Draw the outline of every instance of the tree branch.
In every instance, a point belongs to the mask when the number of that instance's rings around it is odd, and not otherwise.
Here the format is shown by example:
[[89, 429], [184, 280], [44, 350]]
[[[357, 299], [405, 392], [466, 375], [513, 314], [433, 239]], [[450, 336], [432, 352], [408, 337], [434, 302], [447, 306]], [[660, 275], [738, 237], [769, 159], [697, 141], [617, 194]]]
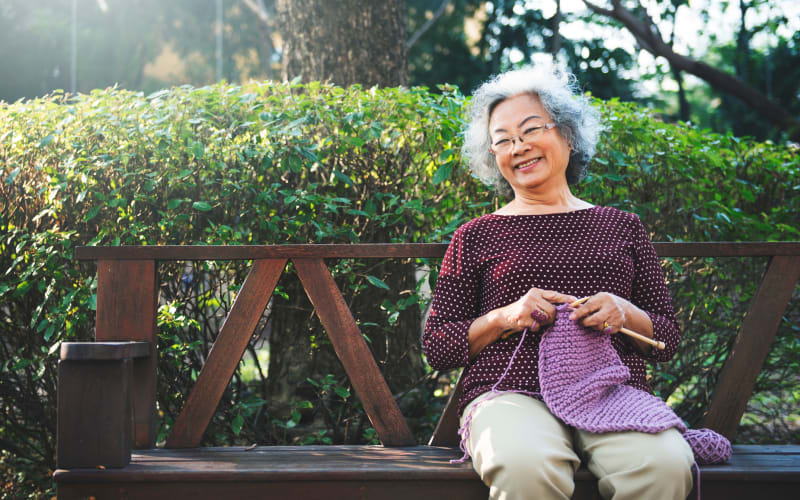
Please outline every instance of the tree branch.
[[266, 8], [263, 0], [242, 0], [245, 6], [247, 6], [259, 19], [264, 25], [269, 25], [269, 21]]
[[439, 7], [431, 18], [426, 21], [409, 39], [406, 44], [407, 49], [410, 49], [426, 31], [428, 31], [433, 24], [443, 15], [446, 9], [450, 2], [450, 0], [443, 0]]
[[633, 35], [642, 48], [656, 57], [664, 57], [677, 71], [685, 71], [700, 78], [717, 90], [739, 98], [763, 117], [781, 129], [787, 131], [792, 141], [800, 142], [800, 120], [790, 115], [781, 104], [774, 102], [762, 93], [734, 76], [701, 62], [677, 53], [663, 40], [657, 27], [647, 15], [643, 21], [622, 6], [620, 0], [612, 0], [612, 9], [606, 9], [598, 6], [587, 0], [583, 0], [584, 4], [595, 13], [610, 17], [622, 23]]

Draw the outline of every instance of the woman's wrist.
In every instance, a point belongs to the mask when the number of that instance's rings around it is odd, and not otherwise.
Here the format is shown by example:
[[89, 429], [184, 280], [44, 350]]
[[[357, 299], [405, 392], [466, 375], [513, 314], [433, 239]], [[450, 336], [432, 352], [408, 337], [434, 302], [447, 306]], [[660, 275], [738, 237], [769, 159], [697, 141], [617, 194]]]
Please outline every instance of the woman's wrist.
[[505, 319], [505, 315], [503, 313], [503, 307], [489, 311], [486, 316], [487, 322], [492, 332], [496, 338], [495, 340], [501, 336], [504, 332], [509, 330], [509, 327]]

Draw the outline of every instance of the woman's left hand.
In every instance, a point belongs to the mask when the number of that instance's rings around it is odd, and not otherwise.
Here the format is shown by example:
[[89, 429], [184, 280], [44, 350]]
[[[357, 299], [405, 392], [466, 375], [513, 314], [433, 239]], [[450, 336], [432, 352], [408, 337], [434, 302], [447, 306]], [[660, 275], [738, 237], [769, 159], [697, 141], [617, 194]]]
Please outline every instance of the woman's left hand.
[[569, 319], [576, 321], [583, 326], [609, 334], [617, 333], [625, 324], [627, 317], [625, 312], [628, 308], [629, 302], [626, 300], [613, 294], [605, 292], [601, 292], [592, 296], [585, 302], [575, 308], [570, 314]]

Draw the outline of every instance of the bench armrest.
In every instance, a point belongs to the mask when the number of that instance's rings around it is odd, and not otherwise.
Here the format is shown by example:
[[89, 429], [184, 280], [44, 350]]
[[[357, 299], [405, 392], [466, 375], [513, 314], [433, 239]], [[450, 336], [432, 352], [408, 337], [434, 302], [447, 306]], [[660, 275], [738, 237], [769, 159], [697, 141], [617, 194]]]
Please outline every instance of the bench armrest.
[[150, 358], [152, 344], [148, 342], [64, 342], [61, 347], [58, 369], [58, 404], [57, 463], [60, 468], [124, 467], [130, 463], [132, 444], [132, 428], [133, 415], [131, 398], [132, 392], [134, 359]]

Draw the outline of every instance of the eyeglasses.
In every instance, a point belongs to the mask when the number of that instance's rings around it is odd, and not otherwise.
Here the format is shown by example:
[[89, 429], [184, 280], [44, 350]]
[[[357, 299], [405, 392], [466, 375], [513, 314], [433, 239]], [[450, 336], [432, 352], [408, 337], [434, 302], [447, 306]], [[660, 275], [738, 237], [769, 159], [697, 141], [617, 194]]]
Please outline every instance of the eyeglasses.
[[[525, 128], [523, 132], [518, 137], [520, 143], [529, 143], [541, 135], [546, 131], [556, 127], [555, 123], [551, 122], [540, 126], [536, 126]], [[492, 145], [495, 153], [503, 154], [509, 152], [513, 149], [514, 141], [515, 136], [511, 136], [500, 139]]]

